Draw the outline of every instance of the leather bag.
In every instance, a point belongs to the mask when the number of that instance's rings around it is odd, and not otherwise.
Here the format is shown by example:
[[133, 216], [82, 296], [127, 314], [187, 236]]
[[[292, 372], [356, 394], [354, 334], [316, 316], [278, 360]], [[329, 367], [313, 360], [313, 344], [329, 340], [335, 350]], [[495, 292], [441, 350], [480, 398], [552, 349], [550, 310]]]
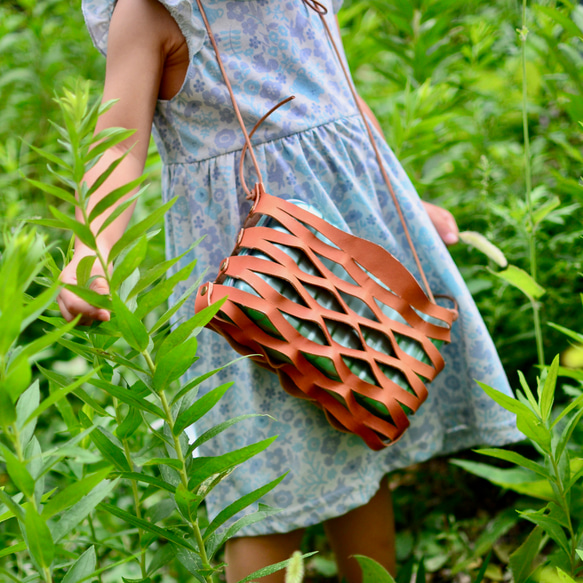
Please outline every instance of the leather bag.
[[[427, 398], [427, 386], [445, 366], [438, 347], [449, 341], [452, 323], [457, 317], [457, 310], [438, 305], [430, 289], [373, 135], [325, 18], [326, 8], [315, 0], [302, 0], [319, 15], [342, 68], [366, 128], [381, 171], [394, 202], [420, 273], [423, 285], [393, 256], [380, 246], [339, 229], [320, 216], [318, 210], [300, 202], [287, 201], [271, 195], [266, 191], [250, 140], [256, 128], [271, 112], [262, 118], [251, 132], [247, 132], [201, 1], [197, 1], [246, 142], [241, 158], [241, 183], [254, 203], [230, 256], [223, 261], [216, 281], [203, 284], [197, 291], [194, 310], [199, 311], [217, 301], [226, 298], [208, 327], [225, 337], [236, 351], [277, 374], [284, 389], [294, 396], [312, 401], [322, 409], [333, 427], [360, 436], [371, 449], [379, 450], [397, 441], [409, 425], [409, 418]], [[243, 159], [248, 151], [259, 179], [251, 191], [247, 188], [243, 175]]]

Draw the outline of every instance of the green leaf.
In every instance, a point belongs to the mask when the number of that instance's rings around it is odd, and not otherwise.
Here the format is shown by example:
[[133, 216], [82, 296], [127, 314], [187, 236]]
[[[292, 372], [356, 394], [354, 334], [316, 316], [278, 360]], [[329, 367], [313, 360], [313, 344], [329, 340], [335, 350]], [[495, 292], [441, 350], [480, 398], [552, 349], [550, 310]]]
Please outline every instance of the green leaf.
[[484, 561], [483, 561], [479, 571], [474, 582], [475, 583], [481, 583], [484, 577], [491, 559], [492, 551], [493, 550], [490, 550], [487, 556]]
[[541, 286], [525, 271], [515, 266], [510, 265], [503, 271], [497, 272], [490, 270], [493, 274], [509, 283], [521, 291], [531, 300], [539, 299], [545, 293], [545, 289]]
[[97, 260], [97, 255], [84, 257], [79, 263], [77, 267], [76, 273], [77, 279], [77, 285], [81, 287], [86, 287], [89, 279], [90, 279], [92, 270], [96, 260]]
[[90, 380], [90, 384], [91, 384], [103, 390], [110, 395], [127, 404], [140, 410], [149, 412], [161, 419], [165, 418], [165, 413], [159, 407], [147, 400], [138, 396], [134, 392], [103, 380], [95, 378]]
[[54, 301], [61, 283], [57, 281], [50, 287], [38, 295], [24, 306], [21, 325], [21, 332], [40, 316], [51, 304]]
[[486, 385], [478, 381], [479, 386], [496, 402], [509, 411], [517, 414], [517, 426], [520, 431], [549, 452], [551, 439], [550, 431], [543, 425], [542, 420], [537, 417], [525, 404]]
[[121, 300], [117, 294], [113, 294], [112, 304], [114, 313], [118, 323], [120, 331], [123, 337], [130, 346], [140, 353], [144, 352], [147, 348], [149, 344], [149, 335], [144, 325], [139, 318], [138, 319]]
[[27, 145], [35, 152], [44, 158], [68, 171], [72, 170], [71, 166], [64, 160], [48, 151], [37, 147], [31, 144]]
[[561, 583], [576, 583], [578, 582], [574, 579], [564, 571], [558, 567], [556, 567], [558, 578]]
[[27, 506], [25, 513], [24, 526], [29, 552], [36, 562], [43, 567], [48, 567], [52, 564], [55, 553], [55, 547], [51, 533], [45, 521], [32, 506]]
[[14, 484], [27, 498], [31, 498], [34, 492], [35, 483], [27, 468], [25, 463], [21, 462], [10, 450], [0, 443], [0, 451], [4, 458], [6, 465], [6, 470], [11, 479]]
[[175, 534], [174, 532], [167, 528], [161, 528], [145, 520], [139, 518], [113, 505], [103, 503], [99, 506], [107, 511], [131, 525], [169, 541], [174, 543], [181, 547], [187, 548], [188, 550], [195, 551], [195, 548], [183, 538]]
[[104, 480], [95, 487], [85, 496], [73, 506], [66, 510], [61, 516], [60, 520], [56, 523], [52, 524], [51, 529], [54, 541], [57, 543], [61, 542], [64, 538], [86, 518], [103, 499], [108, 496], [117, 485], [120, 480], [117, 479], [113, 480]]
[[583, 344], [583, 334], [576, 332], [565, 327], [553, 323], [549, 323], [549, 326], [561, 332], [574, 340], [579, 344]]
[[553, 500], [554, 493], [547, 479], [536, 480], [534, 474], [528, 470], [520, 468], [502, 469], [491, 465], [474, 462], [467, 460], [452, 459], [450, 463], [461, 467], [467, 471], [503, 488], [512, 490], [529, 496], [546, 500]]
[[196, 356], [197, 342], [197, 338], [192, 338], [175, 348], [156, 363], [156, 369], [153, 378], [153, 385], [155, 390], [159, 393], [167, 389], [172, 382], [176, 380], [185, 373], [192, 364]]
[[459, 232], [459, 239], [466, 244], [472, 246], [484, 254], [490, 259], [495, 262], [503, 268], [507, 267], [508, 261], [501, 250], [480, 233], [472, 231]]
[[423, 558], [422, 558], [419, 563], [415, 581], [417, 583], [426, 583], [426, 575], [424, 562]]
[[0, 550], [0, 558], [8, 556], [15, 553], [27, 550], [27, 546], [25, 542], [17, 543]]
[[43, 509], [43, 516], [49, 518], [71, 507], [80, 501], [85, 496], [91, 492], [95, 487], [105, 480], [111, 472], [111, 467], [107, 467], [74, 482], [60, 491], [54, 496], [48, 500]]
[[197, 421], [211, 410], [233, 384], [233, 382], [225, 383], [214, 389], [195, 401], [189, 408], [179, 414], [176, 420], [173, 430], [173, 435], [179, 435], [185, 429]]
[[51, 205], [49, 208], [51, 212], [57, 219], [61, 221], [77, 236], [79, 240], [92, 250], [96, 250], [96, 244], [95, 237], [88, 226], [73, 219], [72, 219]]
[[142, 418], [138, 410], [134, 407], [130, 407], [127, 414], [120, 424], [116, 427], [115, 432], [116, 436], [120, 439], [127, 439], [135, 433], [142, 423]]
[[173, 545], [161, 545], [155, 552], [148, 565], [147, 570], [147, 575], [151, 576], [158, 570], [171, 562], [174, 558], [176, 554], [175, 549]]
[[[0, 501], [4, 503], [9, 509], [15, 517], [17, 517], [19, 521], [24, 521], [24, 511], [23, 507], [19, 504], [4, 491], [4, 489], [0, 489]], [[22, 494], [20, 493], [14, 498], [22, 498]]]
[[129, 208], [134, 205], [136, 201], [143, 193], [147, 187], [144, 187], [134, 194], [130, 196], [116, 206], [107, 217], [100, 226], [96, 234], [99, 235], [104, 231], [120, 216]]
[[524, 518], [541, 527], [557, 544], [569, 557], [570, 555], [570, 546], [565, 533], [563, 529], [556, 519], [544, 513], [546, 509], [542, 509], [537, 511], [531, 510], [519, 511], [519, 514]]
[[160, 281], [155, 287], [144, 294], [139, 299], [136, 313], [141, 319], [149, 313], [155, 308], [166, 302], [174, 290], [178, 282], [184, 281], [190, 277], [193, 267], [192, 263], [182, 268], [171, 276], [165, 280]]
[[228, 420], [217, 425], [208, 430], [198, 437], [189, 447], [186, 455], [189, 456], [201, 445], [235, 424], [247, 419], [265, 415], [257, 414], [245, 414]]
[[36, 427], [36, 419], [31, 424], [26, 424], [26, 421], [31, 414], [38, 406], [40, 402], [40, 395], [39, 382], [38, 379], [21, 395], [17, 403], [16, 410], [16, 418], [21, 448], [24, 449], [34, 435], [34, 431]]
[[140, 237], [149, 229], [160, 221], [163, 217], [168, 209], [170, 209], [177, 199], [179, 197], [175, 197], [152, 212], [143, 220], [126, 231], [124, 235], [120, 238], [111, 250], [109, 256], [109, 262], [114, 261], [121, 251], [127, 247], [131, 243]]
[[9, 367], [6, 377], [0, 382], [0, 392], [6, 392], [14, 403], [15, 403], [22, 393], [29, 387], [32, 377], [32, 372], [31, 367], [27, 359], [23, 358], [16, 358]]
[[564, 408], [555, 419], [551, 425], [551, 429], [552, 428], [567, 415], [576, 408], [583, 404], [583, 394], [581, 394]]
[[358, 562], [362, 571], [362, 583], [395, 583], [394, 579], [382, 565], [370, 558], [362, 555], [354, 555], [354, 557]]
[[25, 426], [58, 401], [63, 398], [69, 393], [73, 392], [92, 378], [97, 371], [93, 370], [88, 373], [71, 384], [51, 393], [28, 417], [24, 423]]
[[15, 406], [8, 392], [4, 383], [0, 383], [0, 427], [5, 428], [15, 422], [17, 416]]
[[[256, 579], [262, 578], [281, 570], [287, 567], [291, 559], [286, 560], [264, 568], [258, 570], [238, 582], [239, 583], [248, 583]], [[310, 552], [302, 555], [302, 559], [305, 559], [318, 553], [316, 552]]]
[[245, 495], [228, 506], [219, 512], [205, 530], [203, 537], [205, 540], [214, 532], [227, 521], [239, 512], [258, 500], [268, 492], [275, 488], [287, 475], [286, 473], [265, 485]]
[[518, 371], [519, 381], [523, 390], [532, 409], [536, 415], [541, 416], [540, 408], [539, 404], [535, 398], [528, 384], [524, 375], [521, 371]]
[[135, 472], [122, 472], [117, 475], [122, 478], [139, 482], [143, 482], [164, 490], [174, 493], [176, 488], [171, 484], [163, 480], [147, 474]]
[[91, 546], [75, 561], [62, 580], [62, 583], [79, 583], [84, 580], [89, 578], [95, 571], [97, 564], [97, 560], [94, 546]]
[[92, 140], [95, 145], [91, 149], [84, 161], [85, 164], [96, 158], [112, 147], [126, 140], [135, 134], [136, 130], [117, 127], [110, 127], [99, 132]]
[[33, 186], [48, 194], [52, 195], [76, 207], [80, 205], [79, 204], [75, 197], [69, 192], [57, 186], [47, 183], [40, 182], [26, 177], [27, 182]]
[[60, 338], [75, 327], [78, 321], [78, 317], [72, 321], [67, 323], [61, 327], [46, 333], [27, 345], [22, 351], [17, 358], [17, 360], [29, 358], [34, 356], [46, 348], [53, 345]]
[[143, 464], [144, 466], [159, 465], [166, 465], [173, 468], [178, 470], [182, 470], [183, 465], [181, 461], [175, 458], [152, 458]]
[[175, 556], [186, 570], [198, 581], [201, 583], [207, 583], [207, 580], [204, 576], [204, 571], [201, 558], [197, 553], [178, 546], [175, 550]]
[[183, 387], [179, 391], [174, 397], [172, 401], [172, 406], [181, 398], [195, 387], [214, 375], [224, 369], [231, 364], [247, 357], [240, 357], [223, 366], [212, 370], [201, 375], [195, 378], [189, 382]]
[[[20, 298], [7, 302], [10, 307], [0, 314], [0, 355], [6, 355], [8, 351], [20, 334], [23, 311], [23, 307]], [[6, 285], [5, 281], [2, 285]]]
[[110, 192], [104, 197], [93, 207], [89, 216], [89, 223], [91, 223], [104, 212], [111, 208], [117, 202], [123, 197], [138, 187], [145, 180], [146, 176], [141, 176], [115, 189]]
[[208, 478], [212, 476], [226, 471], [244, 462], [265, 449], [275, 440], [277, 435], [259, 442], [219, 456], [211, 457], [200, 457], [194, 458], [189, 472], [189, 490], [193, 491]]
[[202, 495], [197, 495], [191, 492], [181, 483], [179, 483], [175, 492], [174, 497], [176, 505], [183, 517], [189, 522], [197, 518], [197, 509], [205, 497]]
[[198, 312], [192, 317], [177, 327], [164, 341], [159, 348], [156, 357], [158, 360], [170, 352], [174, 348], [188, 339], [195, 330], [203, 328], [212, 318], [218, 312], [224, 301], [220, 301], [214, 303]]
[[550, 200], [538, 207], [533, 214], [532, 220], [535, 225], [539, 225], [551, 212], [560, 206], [561, 202], [557, 196], [553, 196]]
[[560, 460], [569, 442], [576, 427], [578, 427], [580, 421], [583, 415], [583, 407], [569, 420], [564, 429], [556, 446], [555, 455], [556, 459]]
[[[128, 297], [129, 298], [135, 297], [141, 292], [163, 276], [175, 265], [179, 263], [182, 258], [187, 255], [190, 249], [178, 256], [154, 266], [141, 275], [140, 279]], [[188, 298], [185, 298], [183, 293], [183, 295], [177, 303], [181, 301], [184, 303]], [[160, 328], [157, 324], [155, 328]], [[196, 264], [196, 260], [192, 264]], [[171, 307], [168, 311], [172, 311]]]
[[526, 468], [546, 479], [552, 479], [548, 471], [544, 466], [533, 461], [515, 452], [501, 449], [491, 448], [485, 448], [476, 450], [480, 454], [507, 461]]
[[[131, 471], [133, 470], [126, 458], [121, 448], [115, 444], [102, 427], [97, 427], [91, 434], [91, 439], [95, 445], [106, 459], [120, 471]], [[80, 410], [79, 417], [82, 424], [86, 429], [92, 425], [88, 417]]]
[[143, 261], [146, 255], [148, 244], [146, 237], [142, 237], [137, 242], [125, 256], [122, 261], [116, 265], [111, 279], [111, 290], [117, 290], [122, 281], [126, 279]]
[[515, 583], [525, 583], [532, 571], [533, 562], [538, 555], [543, 536], [543, 529], [539, 526], [535, 526], [525, 541], [511, 554], [509, 563], [511, 568]]
[[543, 422], [546, 422], [549, 418], [554, 400], [554, 396], [558, 374], [559, 364], [559, 356], [557, 355], [553, 360], [552, 364], [547, 370], [547, 374], [542, 391], [540, 395], [540, 409]]

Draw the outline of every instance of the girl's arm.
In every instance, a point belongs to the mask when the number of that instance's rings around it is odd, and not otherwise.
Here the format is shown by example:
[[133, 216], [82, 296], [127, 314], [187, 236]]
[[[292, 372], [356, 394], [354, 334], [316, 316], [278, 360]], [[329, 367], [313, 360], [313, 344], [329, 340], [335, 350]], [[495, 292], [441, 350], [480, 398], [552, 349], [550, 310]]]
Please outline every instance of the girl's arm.
[[[89, 201], [90, 210], [107, 194], [116, 188], [139, 177], [143, 171], [147, 154], [154, 111], [166, 65], [181, 48], [182, 36], [176, 24], [164, 7], [155, 0], [118, 0], [110, 25], [103, 100], [120, 100], [99, 119], [95, 132], [111, 127], [122, 127], [136, 130], [132, 137], [105, 153], [98, 163], [83, 177], [90, 186], [112, 162], [132, 148], [121, 164]], [[81, 324], [87, 324], [94, 320], [109, 320], [109, 312], [90, 305], [68, 290], [63, 289], [59, 295], [58, 302], [63, 316], [69, 321], [81, 313]], [[106, 257], [115, 243], [123, 234], [133, 213], [133, 205], [99, 235], [97, 241], [101, 253]], [[80, 260], [95, 253], [77, 240], [73, 258], [60, 275], [63, 283], [76, 283], [76, 270]], [[91, 286], [97, 293], [109, 293], [104, 277], [96, 278]], [[94, 220], [90, 227], [95, 233], [114, 208]], [[96, 260], [92, 275], [103, 275], [102, 267]], [[119, 204], [132, 195], [130, 192]]]

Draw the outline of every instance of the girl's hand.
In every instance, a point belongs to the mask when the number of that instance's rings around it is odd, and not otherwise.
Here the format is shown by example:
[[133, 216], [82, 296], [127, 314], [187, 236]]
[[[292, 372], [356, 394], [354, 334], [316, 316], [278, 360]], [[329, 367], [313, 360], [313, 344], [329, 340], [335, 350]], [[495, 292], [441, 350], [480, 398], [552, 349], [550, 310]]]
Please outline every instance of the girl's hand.
[[[57, 300], [62, 315], [68, 321], [72, 321], [77, 315], [81, 315], [78, 325], [90, 325], [94, 320], [105, 321], [110, 321], [110, 313], [106, 310], [91, 305], [67, 289], [63, 288], [58, 295]], [[63, 270], [60, 277], [61, 282], [65, 284], [77, 284], [77, 268], [80, 262], [84, 257], [92, 255], [92, 251], [88, 250], [86, 251], [76, 251], [72, 260]], [[103, 269], [98, 259], [96, 259], [92, 268], [90, 277], [99, 276], [91, 282], [89, 288], [100, 294], [105, 295], [109, 294], [109, 288], [105, 278]]]
[[458, 242], [459, 238], [459, 230], [454, 216], [447, 210], [427, 202], [423, 202], [424, 207], [437, 231], [440, 236], [446, 245], [450, 246]]

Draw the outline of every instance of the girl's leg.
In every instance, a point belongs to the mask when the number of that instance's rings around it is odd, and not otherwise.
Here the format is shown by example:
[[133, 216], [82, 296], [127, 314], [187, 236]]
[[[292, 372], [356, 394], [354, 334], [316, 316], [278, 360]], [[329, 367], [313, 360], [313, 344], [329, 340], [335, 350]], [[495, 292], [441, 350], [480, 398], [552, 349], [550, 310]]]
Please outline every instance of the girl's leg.
[[[225, 555], [227, 583], [235, 583], [257, 570], [264, 567], [289, 559], [295, 550], [299, 550], [304, 528], [288, 533], [236, 538], [229, 540], [226, 545]], [[256, 580], [262, 583], [284, 583], [285, 577], [285, 569], [268, 576]]]
[[324, 523], [325, 530], [332, 549], [335, 554], [339, 572], [339, 578], [345, 577], [348, 583], [361, 583], [362, 579], [359, 565], [352, 555], [364, 555], [373, 559], [382, 565], [395, 577], [396, 574], [395, 539], [394, 517], [391, 494], [386, 477], [381, 483], [379, 490], [371, 500], [365, 505]]

